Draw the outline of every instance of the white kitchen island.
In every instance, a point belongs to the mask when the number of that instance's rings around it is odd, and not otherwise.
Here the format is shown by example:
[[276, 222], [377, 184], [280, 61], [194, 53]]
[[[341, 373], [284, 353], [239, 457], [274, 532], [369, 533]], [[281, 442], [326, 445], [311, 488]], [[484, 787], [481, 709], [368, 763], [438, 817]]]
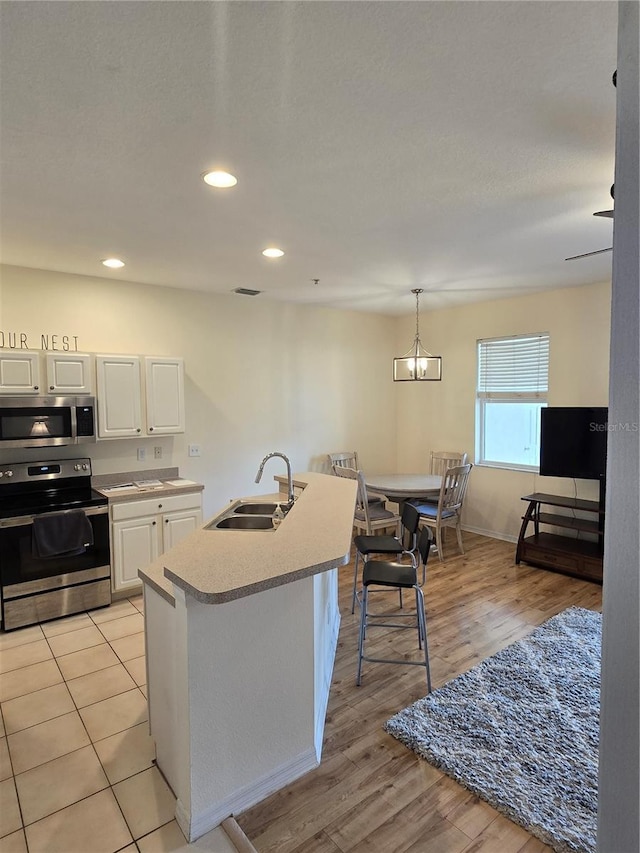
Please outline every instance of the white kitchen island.
[[337, 567], [349, 561], [356, 482], [313, 472], [294, 475], [298, 498], [280, 526], [274, 531], [205, 529], [211, 521], [139, 573], [144, 585], [149, 714], [151, 733], [156, 742], [157, 764], [177, 797], [176, 817], [187, 839], [194, 841], [230, 815], [237, 814], [320, 764], [325, 717], [340, 619], [337, 598]]

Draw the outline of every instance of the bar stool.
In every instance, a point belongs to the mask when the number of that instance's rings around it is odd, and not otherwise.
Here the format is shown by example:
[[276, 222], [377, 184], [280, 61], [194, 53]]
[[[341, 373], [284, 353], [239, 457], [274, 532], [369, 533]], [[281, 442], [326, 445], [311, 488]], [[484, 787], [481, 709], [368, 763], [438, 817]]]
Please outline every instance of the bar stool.
[[[386, 534], [380, 535], [358, 535], [353, 539], [356, 551], [354, 570], [351, 613], [354, 613], [356, 600], [360, 603], [357, 590], [359, 559], [361, 555], [365, 564], [369, 555], [380, 554], [398, 558], [403, 553], [408, 555], [416, 550], [418, 528], [420, 520], [420, 511], [411, 504], [405, 503], [402, 508], [401, 519], [401, 534], [400, 538]], [[400, 589], [400, 606], [402, 606], [402, 593]]]
[[[378, 560], [367, 560], [364, 565], [358, 655], [358, 663], [356, 685], [360, 686], [363, 661], [421, 666], [426, 668], [427, 691], [431, 693], [431, 683], [423, 592], [418, 581], [418, 557], [423, 569], [423, 577], [426, 577], [426, 566], [433, 541], [433, 534], [429, 528], [423, 528], [418, 537], [417, 550], [418, 556], [411, 554], [411, 564]], [[419, 649], [424, 649], [424, 661], [412, 661], [396, 659], [368, 657], [364, 649], [367, 629], [373, 627], [417, 628]], [[413, 624], [383, 621], [387, 617], [368, 612], [369, 590], [371, 586], [415, 590], [416, 616], [412, 614], [398, 614], [393, 618], [414, 620]]]

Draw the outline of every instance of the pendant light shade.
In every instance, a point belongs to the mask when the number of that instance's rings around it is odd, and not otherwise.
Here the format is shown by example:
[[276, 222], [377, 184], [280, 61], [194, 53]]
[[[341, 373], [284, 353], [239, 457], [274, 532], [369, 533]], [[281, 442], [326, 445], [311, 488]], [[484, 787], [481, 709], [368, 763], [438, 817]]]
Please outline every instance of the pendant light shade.
[[412, 348], [404, 356], [393, 359], [393, 381], [441, 381], [442, 365], [442, 360], [440, 356], [433, 356], [422, 346], [419, 334], [419, 295], [424, 291], [421, 289], [414, 289], [410, 291], [416, 295], [416, 332]]

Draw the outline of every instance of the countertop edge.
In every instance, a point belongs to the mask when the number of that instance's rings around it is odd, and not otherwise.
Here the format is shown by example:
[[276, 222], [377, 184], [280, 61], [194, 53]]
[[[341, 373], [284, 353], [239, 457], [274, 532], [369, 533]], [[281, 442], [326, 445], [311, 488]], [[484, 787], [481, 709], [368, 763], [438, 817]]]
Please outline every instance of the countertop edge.
[[[350, 558], [350, 548], [347, 553], [324, 562], [309, 566], [258, 582], [235, 588], [224, 592], [214, 593], [204, 593], [173, 573], [165, 567], [165, 577], [170, 581], [178, 586], [199, 602], [207, 604], [222, 604], [294, 582], [312, 576], [348, 563]], [[166, 590], [161, 591], [153, 581], [149, 580], [152, 586], [169, 601]], [[175, 599], [172, 600], [175, 606]]]
[[163, 485], [162, 488], [146, 489], [141, 490], [136, 488], [123, 492], [116, 493], [105, 491], [104, 487], [92, 487], [98, 492], [108, 499], [109, 505], [120, 503], [124, 503], [170, 496], [201, 492], [204, 490], [204, 485], [199, 483], [191, 483], [179, 486], [171, 485]]
[[175, 598], [172, 593], [160, 584], [152, 577], [144, 573], [144, 570], [140, 569], [138, 572], [138, 576], [154, 590], [158, 594], [173, 607], [175, 608]]

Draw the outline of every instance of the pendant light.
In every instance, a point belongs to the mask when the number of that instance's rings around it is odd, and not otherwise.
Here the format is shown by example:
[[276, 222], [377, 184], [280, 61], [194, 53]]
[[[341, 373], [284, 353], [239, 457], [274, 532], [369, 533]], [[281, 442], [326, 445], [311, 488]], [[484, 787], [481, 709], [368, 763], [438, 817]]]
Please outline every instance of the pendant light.
[[416, 295], [416, 331], [413, 346], [403, 357], [393, 359], [393, 381], [441, 381], [442, 361], [441, 356], [432, 356], [421, 344], [419, 333], [419, 297], [424, 289], [412, 289], [412, 293]]

